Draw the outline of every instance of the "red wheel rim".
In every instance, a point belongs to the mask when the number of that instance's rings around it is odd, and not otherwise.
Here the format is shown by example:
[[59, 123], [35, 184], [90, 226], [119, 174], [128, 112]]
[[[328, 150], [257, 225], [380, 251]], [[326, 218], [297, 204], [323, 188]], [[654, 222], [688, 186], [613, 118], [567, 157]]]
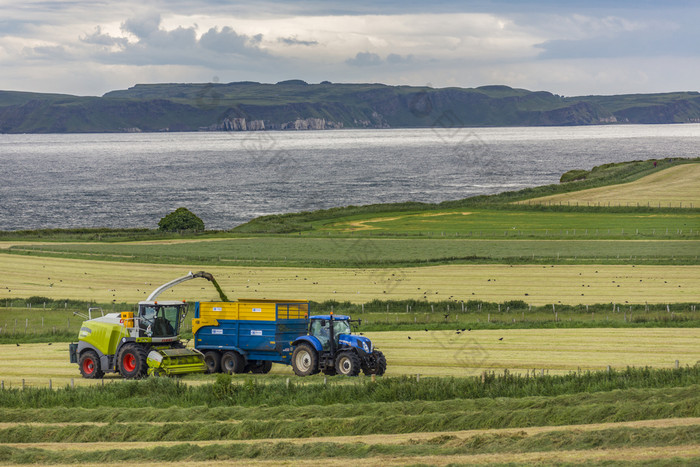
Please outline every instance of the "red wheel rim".
[[83, 362], [83, 372], [86, 374], [92, 374], [94, 371], [94, 361], [90, 358], [86, 358]]
[[128, 372], [130, 372], [134, 371], [136, 366], [135, 362], [135, 358], [133, 354], [126, 354], [123, 359], [123, 365], [124, 369]]

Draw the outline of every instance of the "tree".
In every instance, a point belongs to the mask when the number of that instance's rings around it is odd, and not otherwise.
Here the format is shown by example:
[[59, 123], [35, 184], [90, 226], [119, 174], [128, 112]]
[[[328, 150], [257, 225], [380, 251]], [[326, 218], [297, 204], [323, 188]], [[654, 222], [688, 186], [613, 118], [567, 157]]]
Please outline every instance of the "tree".
[[205, 229], [203, 221], [193, 213], [184, 207], [180, 207], [175, 210], [161, 219], [158, 224], [160, 231], [169, 231], [192, 230], [196, 231]]

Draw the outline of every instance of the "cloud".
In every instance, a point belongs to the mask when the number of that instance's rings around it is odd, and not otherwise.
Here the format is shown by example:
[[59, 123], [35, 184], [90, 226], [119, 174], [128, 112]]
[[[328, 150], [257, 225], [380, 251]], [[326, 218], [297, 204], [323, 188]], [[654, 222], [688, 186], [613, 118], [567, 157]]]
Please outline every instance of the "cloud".
[[91, 44], [105, 46], [117, 46], [123, 48], [128, 44], [128, 39], [121, 37], [114, 37], [108, 34], [103, 33], [101, 26], [96, 26], [95, 31], [91, 34], [87, 34], [79, 39], [86, 44]]
[[413, 55], [411, 54], [404, 56], [402, 56], [398, 54], [390, 53], [386, 58], [387, 63], [395, 64], [408, 63], [412, 62], [413, 60]]
[[319, 44], [318, 41], [312, 40], [313, 41], [300, 40], [295, 37], [278, 37], [277, 41], [286, 45], [314, 46]]
[[346, 62], [348, 65], [360, 67], [372, 66], [376, 66], [382, 64], [382, 60], [378, 54], [367, 52], [358, 52], [355, 57], [347, 59]]
[[217, 28], [211, 28], [199, 38], [199, 44], [204, 48], [219, 53], [224, 54], [237, 53], [250, 54], [252, 53], [256, 55], [262, 53], [258, 47], [263, 37], [261, 33], [253, 36], [240, 35], [230, 27], [226, 26], [219, 31]]
[[148, 12], [140, 16], [136, 16], [128, 19], [122, 24], [122, 30], [132, 34], [141, 39], [146, 38], [155, 32], [159, 31], [159, 27], [161, 22], [161, 14], [154, 12]]

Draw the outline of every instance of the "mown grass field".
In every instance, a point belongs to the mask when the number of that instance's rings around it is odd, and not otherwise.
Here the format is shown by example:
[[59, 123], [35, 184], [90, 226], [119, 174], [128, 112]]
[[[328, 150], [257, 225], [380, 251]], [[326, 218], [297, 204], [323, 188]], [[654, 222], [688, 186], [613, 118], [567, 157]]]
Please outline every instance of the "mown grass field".
[[315, 221], [310, 225], [320, 232], [351, 233], [370, 235], [419, 235], [429, 237], [481, 237], [559, 239], [576, 238], [581, 239], [688, 238], [697, 238], [700, 224], [697, 213], [667, 212], [660, 213], [642, 212], [543, 211], [478, 209], [465, 210], [445, 209], [408, 212], [388, 212], [381, 215], [371, 214], [357, 215], [337, 220]]
[[[589, 180], [434, 206], [361, 207], [285, 216], [250, 224], [248, 231], [269, 232], [276, 236], [213, 232], [187, 238], [172, 234], [162, 240], [152, 231], [39, 232], [5, 235], [0, 246], [0, 381], [0, 464], [103, 465], [113, 463], [209, 465], [330, 465], [616, 464], [700, 465], [700, 334], [698, 325], [700, 225], [697, 163], [655, 173], [648, 161], [593, 169]], [[99, 302], [106, 311], [129, 309], [159, 285], [186, 273], [203, 269], [213, 273], [229, 297], [311, 299], [364, 319], [361, 330], [387, 355], [388, 373], [381, 378], [295, 377], [288, 366], [275, 365], [270, 375], [190, 375], [176, 380], [151, 378], [131, 383], [113, 375], [96, 382], [82, 379], [76, 364], [69, 364], [66, 339], [76, 335], [81, 318], [70, 315], [76, 300]], [[184, 283], [162, 295], [162, 299], [219, 300], [212, 285], [201, 280]], [[518, 206], [505, 203], [558, 192], [560, 206]], [[66, 301], [64, 309], [43, 309], [41, 297]], [[639, 179], [592, 193], [571, 190]], [[33, 308], [16, 308], [31, 296]], [[616, 209], [601, 208], [605, 202], [624, 205]]]
[[632, 182], [621, 184], [594, 188], [549, 196], [535, 198], [527, 201], [521, 201], [520, 204], [540, 204], [591, 205], [671, 207], [700, 207], [700, 187], [697, 182], [700, 177], [700, 164], [686, 164], [665, 169]]
[[598, 373], [581, 372], [560, 376], [486, 374], [476, 378], [379, 378], [375, 381], [343, 378], [286, 384], [284, 379], [245, 379], [241, 382], [218, 376], [213, 384], [186, 385], [161, 377], [139, 382], [109, 382], [103, 386], [64, 388], [51, 391], [29, 388], [0, 391], [0, 417], [10, 423], [0, 423], [0, 462], [9, 464], [26, 463], [74, 464], [136, 462], [140, 464], [173, 462], [200, 465], [230, 462], [267, 465], [415, 464], [434, 465], [536, 461], [554, 463], [566, 460], [613, 462], [631, 457], [642, 462], [657, 460], [697, 462], [700, 424], [700, 366], [667, 370], [631, 369]]
[[700, 240], [603, 240], [587, 239], [542, 241], [504, 238], [496, 240], [446, 238], [441, 240], [388, 238], [290, 238], [267, 237], [254, 239], [238, 239], [156, 244], [25, 244], [12, 246], [9, 251], [17, 255], [25, 255], [142, 263], [263, 266], [341, 268], [415, 266], [463, 263], [504, 263], [513, 264], [553, 262], [561, 264], [696, 264], [700, 251]]
[[[693, 365], [700, 360], [700, 346], [695, 345], [700, 338], [699, 328], [630, 328], [622, 329], [598, 328], [594, 329], [506, 329], [465, 331], [457, 335], [456, 330], [372, 332], [364, 332], [386, 355], [388, 362], [387, 376], [415, 375], [460, 377], [478, 375], [485, 371], [508, 371], [515, 374], [544, 371], [548, 374], [564, 374], [572, 371], [605, 370], [608, 365], [616, 369], [623, 369], [628, 366], [663, 368], [673, 368], [677, 359], [681, 365]], [[45, 343], [0, 345], [0, 380], [4, 381], [5, 387], [20, 387], [23, 379], [26, 385], [47, 387], [51, 378], [54, 387], [64, 387], [73, 379], [76, 385], [97, 384], [81, 378], [77, 365], [68, 363], [68, 343], [56, 342], [51, 345]], [[294, 377], [290, 366], [274, 365], [272, 375], [258, 376], [259, 381], [265, 381], [273, 375]], [[193, 376], [184, 379], [198, 385], [213, 380], [213, 376]], [[106, 375], [106, 380], [121, 380], [117, 375]], [[307, 379], [314, 382], [323, 376]], [[244, 379], [250, 375], [235, 378]]]
[[[465, 300], [480, 300], [499, 303], [508, 300], [522, 300], [534, 304], [561, 303], [567, 304], [624, 303], [689, 303], [700, 302], [700, 266], [572, 265], [453, 265], [405, 268], [328, 268], [234, 267], [124, 263], [10, 255], [0, 255], [0, 267], [13, 273], [3, 277], [0, 287], [0, 300], [18, 297], [43, 296], [56, 299], [71, 298], [108, 303], [112, 301], [134, 303], [145, 298], [156, 286], [192, 271], [203, 269], [213, 273], [229, 298], [252, 298], [310, 299], [320, 302], [330, 299], [362, 303], [376, 299]], [[164, 293], [163, 298], [184, 299], [190, 301], [219, 299], [215, 290], [208, 282], [196, 280], [185, 283]]]

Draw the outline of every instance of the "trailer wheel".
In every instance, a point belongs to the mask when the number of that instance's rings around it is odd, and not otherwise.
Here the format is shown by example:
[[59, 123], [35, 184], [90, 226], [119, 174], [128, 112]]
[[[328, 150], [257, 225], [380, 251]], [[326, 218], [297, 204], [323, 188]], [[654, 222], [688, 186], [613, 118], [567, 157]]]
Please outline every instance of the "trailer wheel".
[[265, 374], [269, 373], [272, 367], [272, 362], [268, 361], [261, 361], [259, 364], [251, 368], [251, 373], [256, 374]]
[[359, 357], [355, 353], [350, 351], [340, 352], [336, 358], [335, 366], [336, 370], [339, 375], [348, 376], [357, 376], [361, 369], [361, 363]]
[[136, 379], [144, 377], [147, 372], [147, 351], [142, 347], [135, 344], [125, 344], [119, 352], [118, 359], [119, 372], [124, 378], [131, 379]]
[[95, 379], [103, 377], [104, 373], [101, 369], [100, 361], [96, 352], [92, 350], [87, 350], [80, 355], [79, 361], [80, 371], [83, 377], [89, 379]]
[[318, 372], [318, 357], [316, 352], [309, 344], [300, 344], [295, 349], [292, 355], [292, 366], [294, 371], [297, 376], [306, 376], [314, 374]]
[[224, 353], [221, 358], [221, 368], [223, 372], [230, 374], [239, 374], [244, 372], [245, 368], [245, 363], [244, 359], [241, 355], [236, 352], [229, 351]]
[[385, 373], [387, 365], [386, 359], [384, 355], [381, 351], [375, 350], [372, 355], [374, 358], [374, 367], [363, 366], [363, 370], [366, 375], [371, 375], [373, 374], [381, 376]]
[[211, 350], [204, 353], [204, 361], [207, 367], [207, 373], [219, 373], [221, 370], [221, 354], [217, 351]]

